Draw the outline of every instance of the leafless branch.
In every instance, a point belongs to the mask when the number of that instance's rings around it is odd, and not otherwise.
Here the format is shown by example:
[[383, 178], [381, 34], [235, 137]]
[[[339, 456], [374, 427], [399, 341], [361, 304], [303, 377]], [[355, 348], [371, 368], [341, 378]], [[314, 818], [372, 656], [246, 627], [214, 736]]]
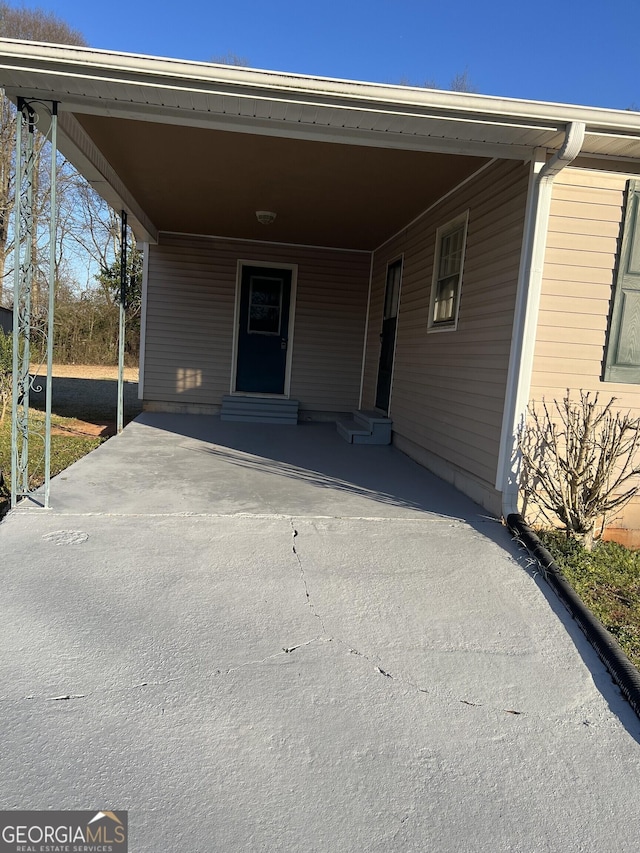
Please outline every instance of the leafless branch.
[[611, 398], [605, 405], [599, 405], [598, 396], [581, 391], [578, 400], [572, 400], [569, 391], [561, 401], [554, 400], [550, 407], [545, 400], [529, 407], [527, 420], [518, 435], [518, 448], [521, 458], [520, 486], [525, 506], [536, 505], [545, 520], [560, 522], [569, 535], [581, 536], [588, 544], [593, 538], [596, 524], [613, 511], [621, 509], [638, 492], [640, 468], [636, 461], [640, 440], [640, 419], [621, 412], [615, 406], [615, 398]]

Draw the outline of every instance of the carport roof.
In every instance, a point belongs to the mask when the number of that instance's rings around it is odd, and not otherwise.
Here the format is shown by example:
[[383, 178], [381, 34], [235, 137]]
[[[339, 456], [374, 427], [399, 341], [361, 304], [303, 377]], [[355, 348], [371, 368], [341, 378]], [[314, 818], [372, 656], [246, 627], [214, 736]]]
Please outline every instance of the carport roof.
[[[528, 160], [536, 149], [559, 150], [568, 124], [576, 120], [587, 124], [582, 156], [637, 171], [640, 161], [640, 113], [322, 78], [82, 48], [0, 39], [0, 83], [10, 96], [59, 102], [59, 148], [113, 206], [127, 210], [138, 237], [155, 241], [160, 230], [179, 231], [371, 249], [492, 158]], [[256, 208], [273, 208], [278, 214], [277, 227], [267, 233], [253, 221]]]

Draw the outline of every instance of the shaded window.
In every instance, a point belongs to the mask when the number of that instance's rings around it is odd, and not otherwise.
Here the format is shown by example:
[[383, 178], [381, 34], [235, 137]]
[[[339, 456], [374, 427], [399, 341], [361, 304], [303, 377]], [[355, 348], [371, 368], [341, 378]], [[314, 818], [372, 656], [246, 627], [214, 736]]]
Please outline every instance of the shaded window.
[[460, 299], [468, 219], [468, 211], [437, 230], [436, 238], [436, 252], [430, 302], [429, 329], [456, 329]]
[[640, 383], [640, 218], [639, 214], [640, 198], [640, 181], [630, 180], [627, 185], [626, 200], [618, 258], [616, 268], [612, 306], [607, 337], [603, 380], [608, 381], [630, 383]]

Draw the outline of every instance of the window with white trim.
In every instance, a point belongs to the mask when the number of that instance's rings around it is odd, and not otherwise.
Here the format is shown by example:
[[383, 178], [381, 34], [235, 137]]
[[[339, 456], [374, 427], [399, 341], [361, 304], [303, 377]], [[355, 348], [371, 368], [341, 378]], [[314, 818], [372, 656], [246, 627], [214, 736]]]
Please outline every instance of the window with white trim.
[[429, 331], [444, 330], [456, 330], [460, 300], [469, 210], [437, 229], [436, 238], [436, 252], [431, 290], [428, 327]]
[[627, 184], [623, 223], [615, 277], [604, 364], [603, 381], [640, 384], [640, 180], [630, 180]]

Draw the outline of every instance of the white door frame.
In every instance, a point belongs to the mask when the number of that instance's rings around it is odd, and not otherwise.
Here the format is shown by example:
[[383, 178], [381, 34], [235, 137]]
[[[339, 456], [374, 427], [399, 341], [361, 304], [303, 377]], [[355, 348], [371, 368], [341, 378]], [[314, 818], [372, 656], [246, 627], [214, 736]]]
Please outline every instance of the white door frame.
[[[290, 387], [292, 364], [296, 301], [298, 264], [293, 264], [261, 260], [238, 259], [237, 264], [233, 335], [232, 361], [230, 383], [230, 394], [240, 396], [279, 397], [288, 399], [290, 395]], [[291, 286], [288, 327], [284, 390], [284, 394], [271, 394], [235, 391], [236, 378], [239, 330], [239, 319], [243, 268], [247, 266], [286, 270], [291, 271]]]

